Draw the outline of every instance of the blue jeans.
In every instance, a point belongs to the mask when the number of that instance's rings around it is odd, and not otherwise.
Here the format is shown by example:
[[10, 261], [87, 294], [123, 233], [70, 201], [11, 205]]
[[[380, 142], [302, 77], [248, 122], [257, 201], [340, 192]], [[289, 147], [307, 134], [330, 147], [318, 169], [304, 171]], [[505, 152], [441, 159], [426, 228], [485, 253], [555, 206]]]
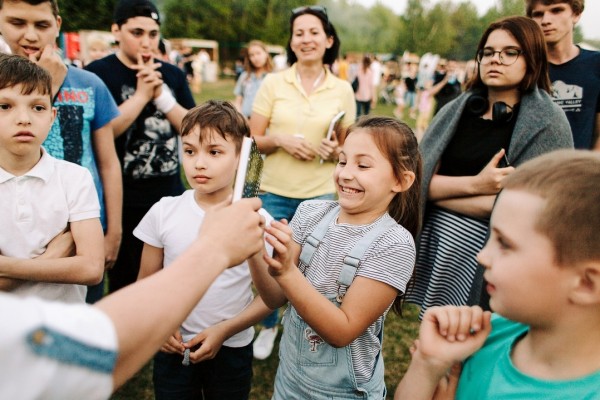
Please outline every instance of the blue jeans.
[[413, 92], [407, 91], [406, 90], [404, 98], [405, 100], [405, 106], [411, 108], [415, 107], [416, 93], [417, 92]]
[[187, 366], [182, 365], [183, 356], [176, 354], [171, 354], [160, 352], [155, 355], [154, 360], [153, 381], [156, 400], [220, 400], [224, 399], [239, 400], [247, 400], [250, 392], [252, 376], [252, 360], [253, 356], [252, 343], [240, 348], [234, 348], [222, 346], [214, 359]]
[[361, 115], [368, 115], [370, 112], [371, 101], [360, 101], [356, 100], [356, 104], [357, 112], [356, 116], [357, 120]]
[[87, 289], [86, 299], [86, 303], [90, 304], [94, 304], [102, 298], [104, 294], [105, 281], [105, 277], [103, 275], [102, 281], [96, 285], [88, 286]]
[[[259, 197], [262, 202], [262, 207], [276, 220], [286, 219], [289, 223], [294, 215], [299, 205], [304, 201], [309, 199], [300, 199], [281, 196], [266, 192], [260, 194]], [[278, 310], [274, 310], [273, 312], [263, 319], [262, 324], [265, 328], [272, 328], [276, 326], [278, 321]], [[310, 199], [331, 200], [335, 200], [335, 194], [327, 194]]]

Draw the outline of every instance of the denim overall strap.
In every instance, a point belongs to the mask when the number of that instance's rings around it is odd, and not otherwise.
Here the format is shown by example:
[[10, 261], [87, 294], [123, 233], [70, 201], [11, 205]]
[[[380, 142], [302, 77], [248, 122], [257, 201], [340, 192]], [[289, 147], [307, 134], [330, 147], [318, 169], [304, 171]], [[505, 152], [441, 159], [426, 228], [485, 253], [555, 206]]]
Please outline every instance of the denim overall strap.
[[343, 266], [337, 281], [338, 284], [348, 287], [352, 283], [360, 265], [360, 261], [366, 251], [376, 239], [386, 231], [398, 224], [392, 219], [386, 219], [373, 228], [362, 238], [358, 242], [344, 259]]
[[[303, 319], [291, 304], [286, 311], [283, 320], [285, 334], [281, 338], [279, 353], [280, 362], [275, 380], [273, 400], [282, 400], [310, 398], [316, 400], [360, 399], [367, 400], [385, 398], [384, 367], [380, 351], [376, 358], [372, 377], [369, 382], [358, 384], [355, 376], [350, 345], [337, 349], [326, 343]], [[337, 282], [349, 287], [358, 269], [362, 257], [373, 242], [387, 230], [395, 225], [395, 221], [386, 218], [360, 239], [345, 258], [342, 271]], [[339, 205], [328, 212], [309, 235], [303, 247], [300, 258], [305, 265], [309, 265], [319, 245], [323, 239], [331, 223], [339, 213]], [[327, 295], [328, 300], [338, 307], [341, 303], [336, 295]], [[383, 337], [383, 326], [378, 335], [381, 344]]]
[[331, 222], [339, 215], [340, 206], [338, 205], [325, 214], [319, 223], [307, 238], [304, 244], [299, 258], [305, 265], [309, 265], [317, 249], [325, 235]]

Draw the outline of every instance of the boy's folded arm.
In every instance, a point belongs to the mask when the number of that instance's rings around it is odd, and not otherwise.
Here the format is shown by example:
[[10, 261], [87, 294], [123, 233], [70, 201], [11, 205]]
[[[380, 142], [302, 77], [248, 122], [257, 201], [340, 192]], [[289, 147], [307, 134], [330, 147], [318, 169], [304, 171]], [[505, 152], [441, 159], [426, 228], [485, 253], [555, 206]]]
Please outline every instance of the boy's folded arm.
[[0, 277], [0, 291], [10, 291], [15, 289], [23, 283], [23, 280], [16, 279], [4, 277]]
[[70, 229], [76, 249], [76, 254], [70, 257], [50, 258], [39, 257], [32, 259], [19, 259], [11, 257], [0, 256], [0, 277], [6, 277], [32, 281], [59, 283], [89, 284], [96, 284], [101, 281], [104, 269], [103, 232], [98, 218], [94, 218], [70, 223]]
[[469, 216], [479, 218], [488, 218], [491, 214], [496, 197], [495, 195], [480, 195], [476, 196], [473, 196], [458, 198], [447, 199], [433, 202], [438, 206], [455, 212]]

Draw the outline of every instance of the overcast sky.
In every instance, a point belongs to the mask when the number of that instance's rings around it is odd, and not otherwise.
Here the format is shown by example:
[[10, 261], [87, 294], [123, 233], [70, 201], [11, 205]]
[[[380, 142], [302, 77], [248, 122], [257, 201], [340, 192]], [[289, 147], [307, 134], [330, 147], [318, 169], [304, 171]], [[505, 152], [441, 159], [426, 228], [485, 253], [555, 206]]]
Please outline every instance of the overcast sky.
[[[600, 40], [600, 0], [588, 0], [585, 4], [583, 15], [579, 23], [583, 31], [584, 37], [594, 39]], [[396, 14], [401, 14], [405, 10], [407, 2], [406, 0], [378, 0], [383, 4], [395, 11]], [[477, 7], [480, 14], [484, 13], [497, 2], [494, 0], [469, 0]], [[354, 0], [357, 4], [362, 4], [369, 7], [376, 3], [377, 0]], [[437, 0], [431, 0], [430, 5], [439, 1]], [[451, 0], [459, 4], [460, 0]]]

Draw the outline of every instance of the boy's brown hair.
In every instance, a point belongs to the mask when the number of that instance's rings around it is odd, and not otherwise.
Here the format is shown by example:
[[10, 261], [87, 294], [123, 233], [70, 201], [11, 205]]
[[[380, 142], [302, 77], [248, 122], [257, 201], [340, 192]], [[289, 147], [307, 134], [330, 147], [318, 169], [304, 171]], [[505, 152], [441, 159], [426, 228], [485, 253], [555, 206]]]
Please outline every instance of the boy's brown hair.
[[579, 262], [592, 261], [600, 261], [600, 241], [597, 228], [600, 227], [600, 153], [580, 150], [560, 150], [543, 155], [525, 163], [506, 178], [504, 182], [504, 190], [521, 190], [540, 197], [545, 200], [545, 206], [538, 216], [535, 227], [539, 232], [549, 238], [555, 250], [556, 261], [561, 265], [572, 265]]
[[50, 3], [52, 11], [53, 14], [55, 18], [59, 16], [58, 0], [0, 0], [0, 9], [2, 8], [5, 2], [8, 3], [18, 3], [23, 2], [30, 5], [35, 6], [45, 3]]
[[200, 105], [195, 107], [188, 112], [182, 121], [181, 132], [182, 137], [188, 135], [191, 131], [197, 127], [200, 129], [200, 143], [209, 135], [217, 133], [226, 140], [233, 140], [236, 146], [236, 152], [240, 151], [242, 142], [244, 137], [250, 137], [250, 128], [245, 118], [230, 102], [217, 100], [210, 100]]
[[21, 84], [22, 89], [21, 94], [28, 95], [35, 91], [43, 95], [48, 95], [52, 101], [52, 79], [49, 73], [44, 69], [33, 62], [23, 57], [19, 56], [0, 53], [0, 89], [10, 88]]
[[563, 3], [569, 5], [575, 15], [581, 15], [584, 9], [584, 5], [585, 1], [583, 0], [525, 0], [526, 6], [526, 14], [528, 17], [532, 17], [532, 11], [534, 6], [539, 3], [548, 6], [548, 5], [559, 4]]

